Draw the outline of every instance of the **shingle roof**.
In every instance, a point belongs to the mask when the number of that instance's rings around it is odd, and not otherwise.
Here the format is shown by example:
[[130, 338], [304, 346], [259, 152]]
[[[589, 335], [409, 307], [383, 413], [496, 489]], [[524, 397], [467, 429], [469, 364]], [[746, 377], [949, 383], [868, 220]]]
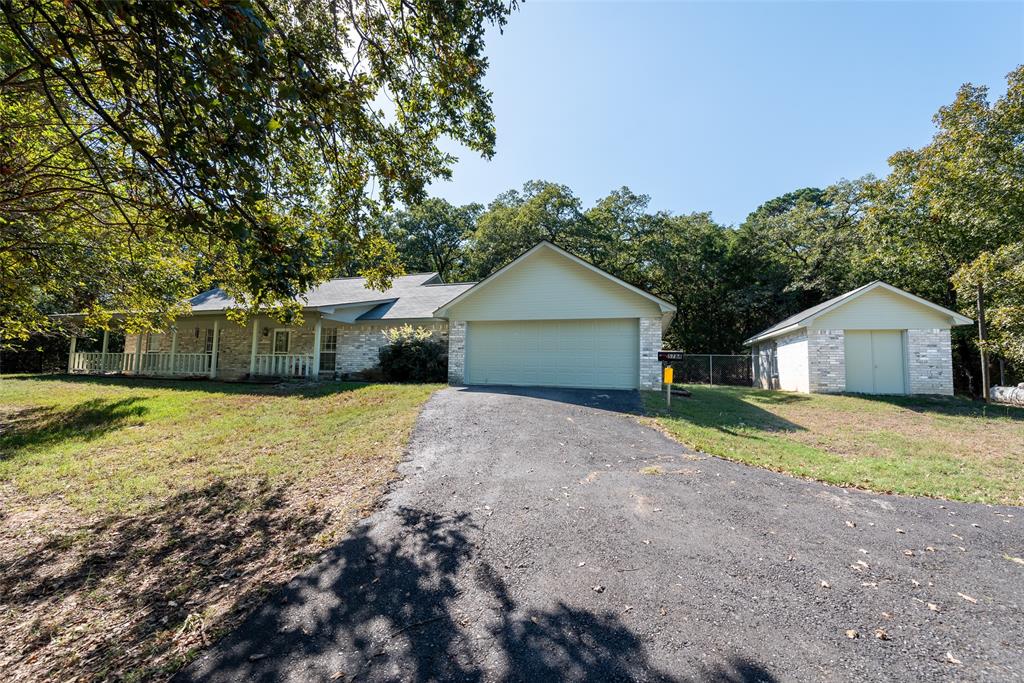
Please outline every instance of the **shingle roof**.
[[[357, 319], [362, 320], [379, 320], [405, 318], [431, 318], [437, 308], [471, 287], [475, 283], [446, 284], [440, 283], [437, 273], [421, 273], [394, 278], [390, 289], [383, 291], [366, 288], [366, 278], [343, 278], [331, 280], [311, 289], [300, 300], [306, 308], [326, 308], [350, 304], [380, 302], [380, 304]], [[190, 300], [193, 312], [212, 312], [223, 311], [236, 305], [235, 300], [219, 288], [204, 292]]]

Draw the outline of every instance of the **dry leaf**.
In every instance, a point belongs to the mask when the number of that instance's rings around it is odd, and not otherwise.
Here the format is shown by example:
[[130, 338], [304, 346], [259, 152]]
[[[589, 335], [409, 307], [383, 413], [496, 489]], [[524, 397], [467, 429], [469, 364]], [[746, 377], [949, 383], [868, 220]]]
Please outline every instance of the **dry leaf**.
[[821, 587], [825, 588], [829, 588], [831, 587], [829, 582], [822, 580], [820, 583]]
[[876, 638], [882, 640], [888, 640], [889, 636], [885, 630], [881, 628], [877, 628], [874, 633]]
[[846, 637], [851, 639], [855, 639], [859, 637], [858, 631], [854, 629], [848, 629], [845, 633]]
[[857, 525], [853, 522], [848, 520], [845, 522], [847, 526], [851, 528], [855, 528], [856, 526]]
[[927, 603], [928, 608], [932, 611], [938, 612], [940, 607], [936, 604], [932, 603]]
[[953, 664], [962, 664], [962, 661], [956, 658], [951, 652], [946, 652], [946, 660]]
[[913, 551], [909, 549], [905, 549], [903, 552], [904, 555], [909, 556], [913, 556], [914, 554], [914, 552]]

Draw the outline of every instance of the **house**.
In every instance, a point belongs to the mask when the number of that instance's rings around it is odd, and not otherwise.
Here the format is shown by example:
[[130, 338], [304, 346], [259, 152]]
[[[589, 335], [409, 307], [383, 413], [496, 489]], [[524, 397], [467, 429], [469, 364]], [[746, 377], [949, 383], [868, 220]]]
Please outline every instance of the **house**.
[[751, 348], [754, 384], [763, 388], [815, 393], [848, 392], [874, 394], [953, 394], [953, 382], [950, 331], [951, 326], [971, 324], [971, 319], [880, 281], [875, 281], [791, 316], [743, 342]]
[[364, 278], [335, 279], [312, 289], [302, 297], [304, 323], [287, 327], [264, 315], [249, 320], [244, 326], [228, 320], [226, 313], [237, 303], [218, 288], [192, 298], [190, 315], [179, 318], [173, 328], [161, 334], [127, 335], [124, 352], [108, 352], [106, 333], [102, 352], [77, 352], [72, 338], [68, 372], [176, 376], [206, 376], [225, 380], [267, 377], [314, 378], [355, 375], [376, 365], [389, 328], [406, 324], [430, 329], [449, 344], [449, 381], [454, 384], [497, 384], [605, 388], [658, 388], [661, 370], [656, 356], [676, 307], [619, 279], [547, 241], [543, 241], [479, 283], [445, 284], [435, 272], [398, 277], [384, 293], [367, 288]]

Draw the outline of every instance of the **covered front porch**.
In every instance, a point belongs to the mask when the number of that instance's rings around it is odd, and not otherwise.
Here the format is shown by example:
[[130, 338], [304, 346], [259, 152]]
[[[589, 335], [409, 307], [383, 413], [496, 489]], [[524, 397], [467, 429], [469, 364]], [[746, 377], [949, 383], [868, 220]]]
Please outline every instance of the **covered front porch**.
[[[78, 336], [71, 337], [67, 369], [69, 374], [116, 374], [161, 377], [187, 377], [217, 379], [256, 379], [263, 378], [318, 379], [323, 371], [333, 377], [336, 345], [336, 331], [332, 329], [324, 339], [323, 319], [318, 318], [310, 325], [291, 328], [272, 328], [257, 318], [244, 327], [233, 324], [220, 317], [208, 316], [194, 316], [177, 320], [177, 324], [166, 332], [125, 335], [124, 350], [110, 350], [111, 335], [109, 330], [104, 331], [100, 351], [78, 351]], [[322, 351], [326, 348], [329, 355], [327, 367], [322, 367]], [[240, 339], [242, 329], [248, 334], [249, 339]], [[310, 334], [303, 334], [308, 326]]]

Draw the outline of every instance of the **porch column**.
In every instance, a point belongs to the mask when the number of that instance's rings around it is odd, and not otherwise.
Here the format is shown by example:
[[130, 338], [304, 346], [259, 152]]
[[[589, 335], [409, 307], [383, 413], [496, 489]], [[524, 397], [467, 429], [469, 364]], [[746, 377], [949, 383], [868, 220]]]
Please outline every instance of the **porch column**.
[[176, 374], [176, 364], [175, 366], [176, 359], [178, 335], [178, 331], [176, 325], [172, 329], [172, 337], [170, 351], [170, 374]]
[[133, 373], [135, 375], [139, 375], [141, 370], [141, 358], [142, 336], [141, 332], [136, 335], [133, 363], [134, 368]]
[[219, 344], [219, 319], [214, 319], [212, 351], [209, 378], [212, 379], [216, 379]]
[[70, 346], [69, 353], [67, 370], [68, 374], [72, 373], [74, 369], [74, 356], [76, 352], [77, 335], [72, 335], [70, 341]]
[[256, 371], [256, 359], [258, 347], [259, 326], [258, 322], [259, 320], [258, 316], [254, 316], [251, 323], [252, 327], [249, 374], [250, 378], [254, 378]]
[[105, 329], [103, 333], [101, 356], [100, 372], [104, 374], [107, 370], [107, 363], [109, 340], [109, 330]]
[[313, 356], [313, 366], [310, 373], [312, 377], [318, 379], [319, 379], [321, 347], [322, 325], [322, 318], [318, 318], [315, 325]]

